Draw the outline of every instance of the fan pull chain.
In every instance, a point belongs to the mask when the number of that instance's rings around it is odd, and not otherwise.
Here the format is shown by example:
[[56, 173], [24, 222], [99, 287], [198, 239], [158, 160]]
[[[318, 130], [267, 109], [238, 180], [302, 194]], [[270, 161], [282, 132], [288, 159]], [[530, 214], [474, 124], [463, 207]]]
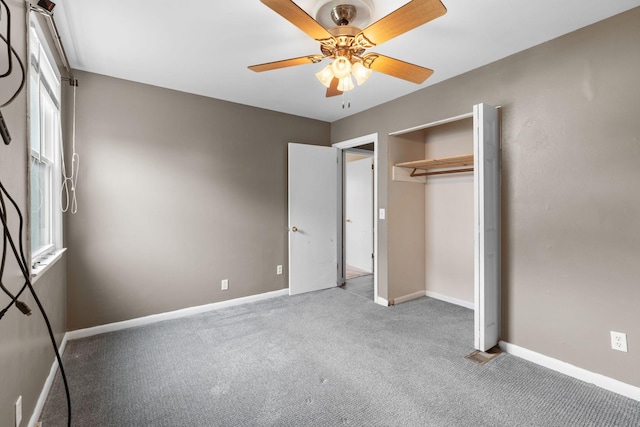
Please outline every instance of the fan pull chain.
[[342, 109], [345, 109], [345, 105], [347, 109], [350, 109], [351, 105], [350, 99], [349, 94], [348, 96], [349, 91], [346, 91], [342, 93]]

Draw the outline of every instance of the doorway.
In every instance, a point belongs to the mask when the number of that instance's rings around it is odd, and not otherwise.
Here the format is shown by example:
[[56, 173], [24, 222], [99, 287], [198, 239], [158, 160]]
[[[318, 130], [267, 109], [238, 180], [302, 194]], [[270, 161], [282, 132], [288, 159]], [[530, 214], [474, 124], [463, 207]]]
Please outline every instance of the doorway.
[[[378, 138], [377, 133], [333, 144], [341, 152], [339, 156], [342, 173], [342, 190], [341, 205], [342, 218], [338, 235], [341, 242], [339, 253], [338, 281], [347, 290], [383, 305], [387, 305], [384, 300], [379, 299], [377, 269], [378, 264], [376, 256], [378, 244], [378, 239], [376, 215], [377, 210], [377, 174], [378, 170], [377, 153]], [[351, 172], [355, 172], [355, 177]]]
[[373, 143], [360, 147], [343, 150], [343, 186], [344, 190], [343, 205], [343, 216], [344, 280], [344, 289], [354, 294], [373, 300], [374, 291], [373, 276], [373, 165]]

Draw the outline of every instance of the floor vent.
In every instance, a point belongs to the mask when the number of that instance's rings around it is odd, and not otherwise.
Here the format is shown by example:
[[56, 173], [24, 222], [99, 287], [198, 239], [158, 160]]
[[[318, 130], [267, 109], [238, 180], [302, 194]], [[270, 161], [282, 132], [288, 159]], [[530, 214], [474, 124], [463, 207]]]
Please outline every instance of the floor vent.
[[477, 350], [466, 356], [465, 358], [479, 365], [483, 365], [489, 362], [501, 354], [501, 350], [497, 347], [495, 347], [485, 352]]

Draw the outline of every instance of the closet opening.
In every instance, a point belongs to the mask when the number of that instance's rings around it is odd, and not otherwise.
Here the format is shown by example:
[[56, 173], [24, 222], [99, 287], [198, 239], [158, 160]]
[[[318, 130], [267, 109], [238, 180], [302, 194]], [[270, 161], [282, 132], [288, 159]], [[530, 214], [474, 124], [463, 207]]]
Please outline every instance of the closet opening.
[[425, 295], [474, 310], [474, 345], [477, 350], [485, 351], [498, 344], [500, 329], [500, 260], [500, 121], [498, 108], [485, 104], [473, 105], [473, 112], [389, 134], [388, 147], [389, 160], [393, 167], [387, 195], [390, 213], [388, 223], [388, 254], [399, 254], [388, 259], [388, 290], [390, 304], [397, 304]]

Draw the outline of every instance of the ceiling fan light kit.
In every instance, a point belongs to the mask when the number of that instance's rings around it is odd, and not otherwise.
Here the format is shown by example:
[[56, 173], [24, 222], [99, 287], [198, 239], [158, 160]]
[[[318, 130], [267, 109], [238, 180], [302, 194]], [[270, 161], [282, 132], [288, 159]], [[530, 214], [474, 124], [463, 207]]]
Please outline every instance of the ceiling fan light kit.
[[337, 90], [341, 92], [345, 92], [351, 90], [355, 87], [351, 78], [351, 77], [347, 76], [347, 77], [339, 79], [339, 84], [338, 82]]
[[369, 77], [372, 73], [372, 70], [367, 68], [360, 62], [355, 62], [352, 67], [352, 74], [356, 81], [358, 85], [362, 85]]
[[[365, 25], [373, 11], [373, 5], [370, 0], [331, 0], [321, 3], [317, 8], [317, 21], [291, 0], [262, 0], [260, 1], [320, 43], [321, 55], [312, 55], [256, 65], [248, 67], [253, 71], [260, 72], [309, 63], [317, 63], [326, 58], [334, 59], [331, 63], [316, 74], [317, 79], [327, 88], [327, 97], [339, 95], [354, 88], [353, 78], [359, 86], [368, 79], [373, 70], [411, 82], [420, 84], [434, 72], [432, 70], [375, 53], [364, 53], [369, 49], [439, 17], [446, 13], [446, 9], [440, 0], [413, 0], [368, 26], [362, 30], [355, 25]], [[332, 28], [327, 29], [326, 15], [330, 16]], [[363, 17], [357, 16], [362, 12]]]
[[317, 79], [326, 87], [329, 88], [334, 77], [333, 73], [331, 70], [331, 64], [329, 64], [316, 74]]
[[331, 65], [331, 70], [334, 76], [339, 79], [342, 79], [350, 75], [351, 70], [351, 63], [350, 59], [345, 56], [338, 56]]

